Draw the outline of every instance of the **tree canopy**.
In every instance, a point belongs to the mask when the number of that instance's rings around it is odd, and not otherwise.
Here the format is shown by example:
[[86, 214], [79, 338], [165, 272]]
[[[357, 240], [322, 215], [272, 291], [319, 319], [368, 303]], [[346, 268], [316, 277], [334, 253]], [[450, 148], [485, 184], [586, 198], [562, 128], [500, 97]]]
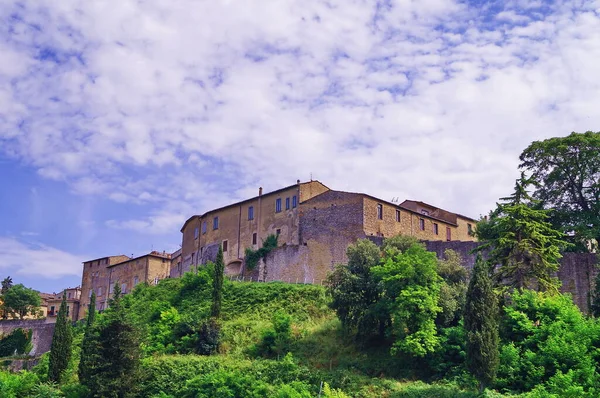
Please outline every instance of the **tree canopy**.
[[521, 163], [519, 167], [523, 170], [531, 174], [531, 178], [537, 183], [533, 196], [541, 202], [545, 209], [554, 209], [550, 216], [550, 220], [555, 227], [570, 235], [573, 242], [577, 244], [575, 248], [582, 250], [592, 250], [597, 247], [600, 240], [600, 132], [589, 132], [579, 133], [574, 132], [565, 137], [557, 137], [534, 142], [524, 150], [520, 156]]
[[41, 300], [39, 293], [32, 289], [28, 288], [21, 284], [17, 284], [7, 289], [2, 295], [4, 310], [13, 316], [17, 315], [22, 319], [29, 314], [34, 315], [38, 315], [36, 312], [40, 306]]

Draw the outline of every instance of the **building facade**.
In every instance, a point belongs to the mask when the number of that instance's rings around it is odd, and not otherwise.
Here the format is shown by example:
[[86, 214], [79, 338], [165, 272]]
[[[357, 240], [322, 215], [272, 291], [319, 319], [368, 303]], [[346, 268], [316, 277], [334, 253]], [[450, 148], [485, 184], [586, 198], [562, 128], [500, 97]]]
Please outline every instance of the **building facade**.
[[[171, 271], [171, 277], [178, 277], [191, 268], [215, 259], [219, 247], [223, 248], [226, 273], [232, 275], [252, 275], [260, 280], [302, 280], [307, 281], [323, 279], [335, 264], [346, 262], [346, 248], [358, 239], [374, 236], [379, 237], [390, 237], [400, 234], [414, 236], [421, 240], [458, 241], [475, 241], [472, 230], [476, 220], [421, 202], [408, 200], [399, 204], [390, 202], [365, 194], [332, 190], [318, 181], [298, 183], [263, 195], [261, 188], [257, 197], [194, 216], [187, 220], [181, 229], [182, 237], [181, 263]], [[257, 250], [269, 234], [278, 235], [278, 248], [270, 257], [270, 270], [247, 270], [244, 266], [245, 249]]]
[[67, 318], [72, 321], [76, 321], [80, 319], [80, 309], [81, 289], [79, 286], [74, 288], [67, 288], [62, 292], [55, 294], [51, 297], [46, 299], [47, 312], [46, 316], [47, 322], [55, 322], [62, 302], [63, 292], [66, 296], [67, 306]]

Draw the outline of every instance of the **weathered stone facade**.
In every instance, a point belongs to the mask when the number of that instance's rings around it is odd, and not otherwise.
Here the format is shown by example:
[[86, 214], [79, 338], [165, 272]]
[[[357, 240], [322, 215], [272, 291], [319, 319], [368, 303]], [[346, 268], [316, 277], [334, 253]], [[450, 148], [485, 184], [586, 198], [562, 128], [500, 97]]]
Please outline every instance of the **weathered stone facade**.
[[68, 288], [61, 292], [46, 300], [47, 304], [47, 322], [55, 322], [62, 301], [63, 291], [66, 296], [67, 306], [67, 317], [72, 321], [76, 321], [80, 319], [79, 316], [81, 292], [81, 287], [76, 287], [74, 288]]
[[44, 319], [39, 320], [6, 320], [0, 321], [0, 335], [8, 335], [17, 329], [30, 330], [32, 331], [32, 348], [28, 355], [33, 356], [38, 356], [46, 352], [50, 351], [51, 344], [55, 326], [55, 323], [49, 323]]

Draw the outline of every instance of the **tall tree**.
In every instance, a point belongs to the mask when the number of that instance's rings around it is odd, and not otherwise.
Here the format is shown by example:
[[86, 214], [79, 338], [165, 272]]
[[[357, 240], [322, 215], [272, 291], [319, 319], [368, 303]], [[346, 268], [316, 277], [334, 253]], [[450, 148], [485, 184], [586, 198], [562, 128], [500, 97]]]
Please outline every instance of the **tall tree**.
[[220, 316], [222, 304], [223, 289], [224, 269], [223, 249], [220, 247], [217, 255], [215, 264], [214, 269], [213, 286], [212, 293], [212, 299], [211, 316], [217, 320]]
[[64, 372], [67, 368], [71, 357], [73, 336], [72, 334], [71, 323], [67, 316], [67, 306], [66, 293], [64, 292], [56, 323], [52, 340], [49, 361], [49, 365], [48, 376], [51, 381], [58, 383], [60, 382]]
[[577, 244], [575, 247], [580, 250], [598, 249], [598, 242], [600, 242], [600, 132], [589, 132], [583, 133], [574, 132], [565, 137], [557, 137], [534, 142], [522, 152], [520, 168], [530, 173], [532, 177], [538, 184], [533, 194], [535, 198], [540, 200], [545, 208], [554, 210], [549, 218], [555, 227], [570, 235], [570, 240]]
[[23, 284], [18, 284], [11, 287], [3, 294], [2, 298], [5, 311], [9, 313], [13, 316], [17, 315], [22, 319], [29, 314], [35, 315], [41, 303], [41, 299], [39, 293], [32, 289], [26, 288]]
[[480, 392], [494, 380], [499, 363], [498, 301], [489, 275], [489, 266], [478, 256], [467, 291], [464, 315], [464, 325], [466, 333], [466, 356], [467, 368], [480, 383]]
[[6, 293], [13, 285], [13, 281], [11, 277], [9, 276], [8, 275], [1, 283], [1, 293], [2, 295]]
[[96, 315], [96, 297], [95, 292], [92, 292], [88, 309], [84, 334], [81, 349], [80, 360], [78, 370], [79, 379], [81, 384], [86, 385], [90, 384], [90, 378], [95, 364], [98, 359], [98, 347], [97, 330], [94, 328]]
[[109, 302], [109, 307], [105, 312], [105, 316], [97, 327], [97, 334], [98, 354], [89, 374], [86, 385], [92, 393], [92, 397], [131, 397], [136, 396], [136, 388], [139, 377], [139, 364], [140, 358], [139, 335], [138, 330], [129, 320], [122, 302], [121, 288], [116, 282], [113, 292], [113, 296]]
[[499, 283], [505, 284], [513, 288], [535, 288], [557, 293], [559, 284], [558, 279], [553, 276], [559, 265], [558, 261], [561, 257], [560, 251], [569, 245], [564, 241], [564, 234], [554, 228], [548, 221], [549, 211], [538, 208], [538, 202], [527, 193], [527, 187], [534, 182], [523, 175], [516, 181], [514, 193], [510, 197], [502, 198], [496, 209], [490, 215], [489, 219], [480, 221], [477, 226], [476, 235], [483, 243], [477, 251], [489, 251], [488, 261], [491, 265], [496, 267], [496, 278]]

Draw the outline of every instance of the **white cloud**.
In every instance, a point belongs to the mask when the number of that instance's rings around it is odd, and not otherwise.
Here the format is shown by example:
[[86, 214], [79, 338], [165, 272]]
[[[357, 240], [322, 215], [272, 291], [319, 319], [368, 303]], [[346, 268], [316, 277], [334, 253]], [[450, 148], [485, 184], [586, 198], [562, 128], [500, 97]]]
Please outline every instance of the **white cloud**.
[[520, 151], [533, 140], [596, 128], [600, 123], [600, 81], [593, 60], [600, 57], [600, 18], [589, 10], [563, 4], [550, 9], [520, 1], [506, 2], [506, 10], [472, 9], [463, 2], [447, 0], [389, 2], [390, 6], [377, 9], [375, 1], [280, 1], [147, 2], [90, 3], [77, 0], [40, 0], [21, 9], [13, 3], [1, 8], [0, 18], [19, 13], [22, 20], [11, 19], [12, 33], [0, 35], [0, 51], [8, 56], [0, 61], [0, 84], [0, 102], [0, 148], [37, 167], [42, 176], [67, 182], [73, 191], [85, 195], [103, 195], [117, 202], [143, 204], [151, 209], [147, 219], [109, 220], [110, 227], [146, 232], [176, 231], [188, 216], [245, 197], [261, 185], [268, 191], [313, 175], [333, 188], [362, 191], [387, 198], [395, 196], [425, 200], [473, 217], [485, 212], [512, 189]]
[[28, 276], [34, 276], [39, 278], [56, 279], [66, 276], [81, 276], [82, 263], [85, 259], [84, 257], [72, 254], [58, 249], [34, 242], [26, 242], [9, 237], [0, 237], [0, 269], [4, 274]]

